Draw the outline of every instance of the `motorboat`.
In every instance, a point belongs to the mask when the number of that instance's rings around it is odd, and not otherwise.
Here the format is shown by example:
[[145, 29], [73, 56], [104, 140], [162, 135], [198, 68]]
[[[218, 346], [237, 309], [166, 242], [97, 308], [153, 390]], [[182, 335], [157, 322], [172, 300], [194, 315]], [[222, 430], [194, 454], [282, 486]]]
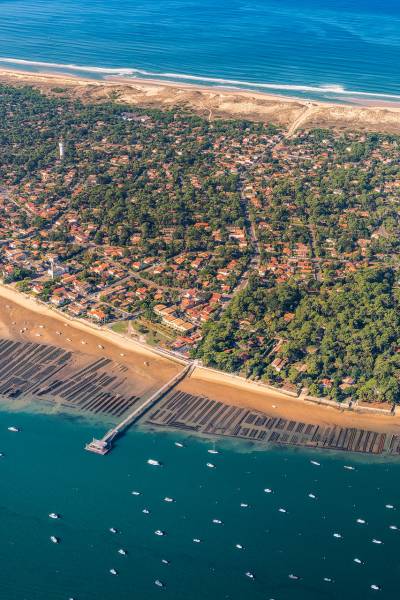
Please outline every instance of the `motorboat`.
[[166, 559], [163, 559], [160, 561], [164, 564], [170, 564], [170, 561]]
[[152, 459], [148, 459], [147, 462], [149, 465], [156, 466], [161, 466], [161, 463], [157, 460]]
[[362, 560], [358, 558], [354, 558], [353, 561], [354, 562], [358, 564], [362, 564]]
[[308, 496], [308, 497], [312, 499], [316, 499], [316, 497], [313, 493], [309, 493]]
[[181, 448], [185, 447], [183, 446], [185, 445], [179, 442], [175, 442], [175, 446]]
[[111, 533], [115, 534], [117, 533], [117, 529], [113, 527], [110, 527], [109, 530]]
[[372, 539], [372, 543], [380, 545], [380, 544], [384, 544], [383, 543], [381, 540], [377, 539], [373, 538], [375, 539]]
[[118, 571], [116, 569], [112, 568], [109, 570], [110, 574], [111, 574], [115, 576], [119, 575], [118, 574]]
[[163, 584], [160, 580], [156, 579], [154, 582], [156, 586], [160, 587], [164, 587], [164, 582]]
[[310, 463], [315, 466], [320, 466], [320, 463], [314, 460], [311, 460]]
[[243, 545], [242, 545], [238, 543], [235, 545], [236, 548], [241, 550], [243, 549]]
[[338, 533], [333, 533], [333, 537], [338, 538], [336, 539], [341, 539], [342, 537], [342, 535]]
[[255, 577], [253, 573], [249, 571], [245, 573], [246, 577], [250, 578], [250, 579], [254, 580]]
[[367, 522], [363, 519], [359, 518], [355, 520], [357, 521], [356, 522], [359, 524], [364, 524]]
[[57, 544], [58, 544], [60, 540], [55, 536], [51, 535], [53, 536], [50, 536], [50, 539], [52, 543]]
[[59, 519], [60, 517], [60, 515], [56, 513], [53, 512], [48, 515], [50, 517], [48, 518], [55, 519]]
[[250, 506], [246, 503], [240, 503], [240, 507], [244, 508], [248, 508]]
[[170, 497], [166, 497], [165, 496], [164, 501], [168, 503], [172, 503], [176, 501], [172, 498]]
[[299, 580], [300, 578], [300, 577], [294, 574], [289, 574], [288, 577], [289, 579], [294, 580]]
[[8, 431], [13, 432], [19, 432], [20, 430], [19, 428], [14, 426], [10, 426], [9, 428], [8, 426]]
[[123, 556], [126, 556], [127, 555], [127, 551], [125, 549], [121, 548], [119, 550], [118, 548], [118, 553]]
[[206, 465], [208, 468], [215, 468], [215, 465], [213, 463], [207, 462]]
[[215, 524], [222, 524], [222, 521], [219, 519], [214, 519], [211, 521]]
[[161, 530], [157, 530], [153, 533], [155, 533], [155, 535], [160, 536], [164, 536], [165, 534], [166, 533]]
[[369, 587], [373, 590], [376, 591], [382, 590], [381, 589], [381, 587], [379, 585], [373, 584]]
[[136, 491], [132, 491], [131, 494], [135, 496], [139, 496], [140, 494], [140, 492]]
[[286, 509], [282, 508], [279, 508], [278, 511], [282, 513], [286, 513], [287, 512]]
[[193, 538], [193, 542], [196, 543], [201, 543], [201, 540], [198, 538]]
[[145, 508], [142, 510], [143, 515], [144, 514], [148, 514], [146, 515], [150, 514], [150, 513], [149, 509]]
[[264, 491], [266, 493], [272, 493], [272, 489], [268, 488], [265, 488]]

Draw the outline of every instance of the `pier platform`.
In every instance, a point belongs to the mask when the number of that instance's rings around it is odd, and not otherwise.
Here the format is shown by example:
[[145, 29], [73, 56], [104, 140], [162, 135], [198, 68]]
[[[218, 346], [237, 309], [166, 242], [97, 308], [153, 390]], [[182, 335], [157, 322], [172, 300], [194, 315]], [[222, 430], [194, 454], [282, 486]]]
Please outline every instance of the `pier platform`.
[[100, 440], [93, 438], [92, 442], [89, 443], [85, 445], [85, 449], [88, 451], [98, 454], [103, 455], [107, 454], [111, 448], [111, 446], [106, 441]]

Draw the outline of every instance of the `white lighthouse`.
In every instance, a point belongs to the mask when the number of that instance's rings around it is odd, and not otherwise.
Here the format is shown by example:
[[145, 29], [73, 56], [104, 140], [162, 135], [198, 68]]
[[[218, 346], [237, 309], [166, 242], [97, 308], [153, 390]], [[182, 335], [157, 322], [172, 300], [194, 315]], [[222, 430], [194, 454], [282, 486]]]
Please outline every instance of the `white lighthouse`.
[[63, 160], [64, 156], [64, 144], [63, 140], [60, 140], [59, 143], [59, 159], [62, 160]]

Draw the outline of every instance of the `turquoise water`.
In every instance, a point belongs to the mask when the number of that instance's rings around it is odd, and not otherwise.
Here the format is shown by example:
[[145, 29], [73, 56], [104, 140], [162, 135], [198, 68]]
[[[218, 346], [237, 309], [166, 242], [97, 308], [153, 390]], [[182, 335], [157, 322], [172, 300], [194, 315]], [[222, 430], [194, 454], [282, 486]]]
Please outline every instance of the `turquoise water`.
[[[105, 430], [87, 421], [35, 414], [1, 412], [0, 417], [0, 450], [6, 455], [0, 459], [0, 597], [9, 600], [68, 600], [151, 599], [160, 597], [174, 599], [324, 600], [333, 599], [397, 598], [399, 575], [399, 531], [389, 529], [389, 525], [399, 525], [399, 464], [342, 455], [275, 449], [257, 451], [246, 443], [216, 442], [221, 454], [209, 455], [210, 441], [163, 432], [156, 433], [133, 430], [120, 440], [110, 456], [101, 457], [84, 452], [83, 443]], [[148, 457], [162, 461], [163, 467], [148, 466]], [[52, 510], [63, 515], [57, 522], [47, 517]], [[7, 426], [19, 425], [21, 433], [10, 433]], [[50, 534], [61, 538], [58, 546], [49, 541]], [[156, 528], [166, 531], [164, 538], [153, 535]], [[121, 547], [129, 551], [125, 558], [116, 552]], [[245, 576], [246, 570], [255, 573], [254, 582]], [[166, 585], [161, 589], [153, 584], [157, 578]], [[381, 585], [381, 591], [371, 591], [370, 584]], [[116, 578], [108, 572], [111, 567], [120, 572]], [[165, 495], [175, 499], [174, 503], [163, 502]], [[289, 573], [297, 574], [301, 580], [288, 579]], [[184, 449], [173, 445], [178, 440], [185, 443]], [[217, 465], [215, 469], [206, 468], [208, 460]], [[118, 528], [119, 533], [113, 536], [108, 527]], [[373, 537], [383, 541], [383, 545], [372, 544]], [[366, 520], [366, 525], [356, 524], [357, 517]], [[356, 556], [364, 562], [361, 566], [352, 561]], [[224, 521], [221, 525], [211, 523], [214, 518]], [[320, 466], [311, 465], [310, 459], [320, 461]], [[343, 465], [354, 466], [354, 471], [345, 470]], [[194, 544], [192, 538], [201, 538], [202, 543]], [[236, 542], [244, 546], [243, 551], [235, 548]], [[273, 494], [264, 493], [264, 488], [272, 488]], [[142, 493], [133, 497], [132, 489]], [[332, 536], [336, 532], [342, 535], [341, 539]], [[147, 507], [152, 514], [141, 513]]]
[[53, 69], [82, 73], [96, 77], [121, 73], [131, 77], [136, 75], [248, 88], [312, 97], [345, 99], [352, 96], [363, 100], [368, 93], [390, 100], [400, 96], [400, 3], [396, 0], [240, 0], [72, 0], [0, 0], [0, 58], [8, 60], [3, 64], [34, 69]]

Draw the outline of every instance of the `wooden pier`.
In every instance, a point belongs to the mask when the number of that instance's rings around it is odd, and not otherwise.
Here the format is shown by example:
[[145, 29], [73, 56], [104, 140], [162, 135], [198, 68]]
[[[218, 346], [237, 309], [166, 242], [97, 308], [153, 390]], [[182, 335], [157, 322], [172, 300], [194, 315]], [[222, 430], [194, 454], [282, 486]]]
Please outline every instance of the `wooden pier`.
[[194, 364], [188, 364], [185, 368], [155, 392], [147, 399], [138, 406], [113, 428], [108, 431], [101, 439], [93, 439], [90, 443], [86, 444], [85, 449], [96, 454], [105, 455], [112, 449], [113, 441], [135, 421], [145, 414], [154, 404], [164, 396], [172, 391], [175, 386], [194, 370]]

